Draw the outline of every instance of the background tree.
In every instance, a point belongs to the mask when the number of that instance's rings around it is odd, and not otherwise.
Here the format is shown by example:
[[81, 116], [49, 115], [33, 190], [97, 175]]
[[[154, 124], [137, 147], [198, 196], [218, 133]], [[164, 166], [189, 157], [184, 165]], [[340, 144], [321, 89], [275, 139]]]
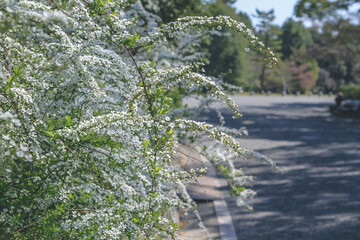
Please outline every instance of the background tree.
[[315, 85], [315, 83], [318, 77], [318, 73], [319, 69], [317, 66], [316, 60], [310, 61], [305, 62], [307, 63], [301, 63], [293, 61], [287, 60], [283, 66], [283, 73], [286, 77], [286, 83], [287, 91], [290, 93], [300, 92], [304, 93], [312, 89]]
[[[349, 84], [358, 83], [360, 80], [358, 73], [359, 69], [358, 63], [360, 60], [360, 40], [360, 26], [355, 14], [354, 18], [350, 10], [359, 2], [358, 0], [318, 1], [303, 0], [298, 2], [295, 8], [296, 16], [303, 17], [316, 21], [321, 22], [321, 25], [314, 25], [311, 30], [313, 35], [314, 43], [308, 51], [308, 55], [316, 59], [320, 68], [322, 73], [317, 86], [322, 90], [329, 90], [330, 85], [333, 90], [342, 84]], [[347, 14], [341, 14], [339, 10], [346, 10]], [[359, 8], [353, 10], [358, 14]], [[326, 86], [321, 84], [328, 82]]]
[[[273, 22], [275, 19], [274, 10], [272, 9], [268, 11], [262, 11], [256, 8], [256, 13], [255, 17], [259, 19], [259, 23], [257, 25], [257, 33], [261, 41], [267, 46], [268, 46], [275, 52], [276, 52], [278, 56], [281, 48], [281, 38], [280, 40], [281, 33], [281, 29], [273, 24]], [[267, 90], [266, 84], [267, 74], [268, 72], [265, 70], [268, 68], [266, 62], [260, 60], [261, 58], [257, 60], [261, 63], [259, 79], [260, 79], [260, 91], [264, 91]], [[282, 81], [278, 79], [278, 83], [281, 84]]]
[[[204, 44], [203, 46], [208, 53], [209, 58], [209, 62], [205, 67], [205, 68], [209, 75], [218, 76], [224, 74], [222, 77], [224, 81], [238, 86], [247, 87], [251, 78], [251, 71], [249, 55], [246, 51], [250, 44], [238, 33], [234, 31], [226, 29], [214, 29], [214, 33], [209, 42]], [[245, 14], [240, 12], [236, 13], [235, 9], [228, 4], [232, 2], [221, 0], [217, 0], [207, 4], [209, 10], [208, 14], [215, 16], [223, 15], [230, 16], [240, 22], [242, 22], [251, 29], [252, 27], [250, 18]]]
[[283, 79], [286, 81], [287, 91], [290, 92], [305, 92], [310, 90], [315, 84], [316, 80], [318, 76], [318, 65], [316, 59], [309, 57], [308, 52], [309, 48], [313, 45], [313, 41], [312, 36], [310, 29], [305, 28], [302, 22], [297, 22], [292, 19], [288, 19], [283, 25], [282, 28], [283, 32], [281, 37], [282, 41], [281, 47], [282, 57], [285, 62], [283, 68], [284, 72], [290, 73], [290, 77]]
[[294, 50], [299, 51], [305, 52], [313, 43], [312, 35], [310, 30], [305, 27], [302, 22], [298, 22], [294, 20], [290, 18], [286, 20], [282, 26], [281, 43], [281, 51], [283, 60], [293, 57]]
[[[340, 10], [344, 10], [349, 11], [351, 6], [356, 6], [356, 4], [360, 2], [359, 0], [337, 0], [333, 1], [325, 0], [299, 0], [296, 4], [294, 8], [295, 15], [298, 17], [306, 17], [312, 19], [322, 20], [324, 18], [328, 18], [333, 16]], [[354, 11], [359, 13], [360, 8]]]

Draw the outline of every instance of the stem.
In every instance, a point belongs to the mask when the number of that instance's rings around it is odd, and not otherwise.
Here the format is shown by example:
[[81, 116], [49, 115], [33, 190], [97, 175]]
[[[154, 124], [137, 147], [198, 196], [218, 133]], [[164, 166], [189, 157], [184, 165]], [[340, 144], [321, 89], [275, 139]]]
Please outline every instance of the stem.
[[26, 229], [27, 228], [28, 228], [41, 222], [43, 220], [41, 219], [37, 220], [37, 221], [30, 224], [22, 228], [11, 234], [11, 237], [20, 232]]
[[147, 101], [149, 105], [148, 109], [152, 117], [154, 118], [153, 108], [151, 100], [146, 86], [145, 79], [145, 78], [142, 73], [141, 70], [138, 65], [135, 58], [132, 53], [130, 49], [126, 46], [124, 45], [122, 46], [126, 49], [130, 56], [141, 78], [142, 83], [142, 87], [143, 86]]
[[[11, 234], [11, 237], [15, 235], [15, 234], [20, 232], [26, 229], [39, 223], [44, 219], [41, 218], [35, 222], [32, 223], [23, 227], [15, 232]], [[94, 212], [97, 210], [91, 209], [77, 209], [71, 208], [73, 209], [67, 209], [64, 211], [76, 211], [87, 212], [91, 211]], [[45, 217], [47, 217], [46, 215]]]
[[89, 211], [94, 212], [97, 210], [91, 209], [68, 209], [64, 211], [76, 211], [87, 212], [91, 212]]

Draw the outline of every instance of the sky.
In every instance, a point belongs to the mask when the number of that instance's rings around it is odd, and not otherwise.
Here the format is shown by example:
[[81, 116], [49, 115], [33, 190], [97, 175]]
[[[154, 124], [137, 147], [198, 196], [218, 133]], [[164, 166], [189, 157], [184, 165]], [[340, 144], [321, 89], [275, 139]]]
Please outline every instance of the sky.
[[275, 17], [274, 24], [279, 25], [281, 26], [286, 19], [292, 16], [294, 9], [295, 3], [299, 0], [237, 0], [235, 4], [233, 6], [239, 11], [245, 12], [246, 13], [251, 17], [253, 25], [255, 26], [258, 20], [251, 15], [256, 14], [256, 8], [257, 8], [262, 11], [266, 11], [270, 10], [274, 8]]

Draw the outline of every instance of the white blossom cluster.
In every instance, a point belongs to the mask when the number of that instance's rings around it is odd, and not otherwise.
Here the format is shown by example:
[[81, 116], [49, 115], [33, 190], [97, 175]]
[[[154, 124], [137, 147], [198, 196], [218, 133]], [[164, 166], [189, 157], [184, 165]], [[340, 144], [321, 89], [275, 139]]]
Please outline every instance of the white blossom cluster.
[[253, 47], [259, 51], [265, 54], [266, 58], [265, 59], [270, 62], [270, 67], [277, 63], [278, 61], [274, 53], [269, 49], [271, 48], [266, 48], [264, 44], [255, 36], [251, 29], [247, 28], [245, 24], [241, 22], [236, 21], [227, 16], [220, 16], [212, 17], [200, 16], [198, 17], [186, 17], [179, 19], [175, 22], [170, 23], [165, 25], [162, 29], [159, 29], [159, 32], [155, 33], [153, 37], [163, 38], [167, 36], [171, 37], [175, 37], [179, 33], [186, 31], [189, 31], [195, 28], [200, 28], [202, 27], [209, 28], [207, 29], [216, 27], [216, 29], [220, 30], [224, 27], [228, 27], [234, 29], [242, 34], [245, 38], [249, 40]]
[[[241, 32], [273, 62], [273, 54], [262, 45], [244, 25], [226, 17], [211, 18], [199, 17], [184, 18], [160, 27], [158, 17], [145, 11], [140, 2], [127, 0], [0, 0], [0, 223], [0, 239], [157, 239], [165, 234], [176, 239], [178, 225], [165, 216], [170, 208], [193, 207], [194, 203], [186, 192], [184, 183], [192, 180], [197, 174], [204, 174], [204, 169], [187, 170], [174, 167], [173, 157], [180, 134], [204, 134], [220, 142], [235, 152], [236, 156], [248, 154], [232, 137], [208, 124], [182, 119], [181, 109], [174, 110], [173, 105], [178, 95], [203, 87], [209, 90], [213, 97], [228, 106], [238, 118], [240, 114], [236, 105], [211, 78], [204, 76], [200, 70], [203, 64], [197, 61], [202, 57], [195, 51], [202, 34], [188, 34], [189, 31], [218, 26], [232, 27]], [[241, 171], [241, 176], [235, 172], [227, 176], [231, 185], [247, 185], [246, 177]], [[254, 194], [250, 189], [239, 193], [241, 201]], [[180, 37], [178, 48], [167, 42], [167, 38]], [[233, 129], [227, 132], [238, 134]], [[178, 92], [179, 83], [183, 90]], [[231, 161], [227, 160], [228, 165], [233, 166]]]

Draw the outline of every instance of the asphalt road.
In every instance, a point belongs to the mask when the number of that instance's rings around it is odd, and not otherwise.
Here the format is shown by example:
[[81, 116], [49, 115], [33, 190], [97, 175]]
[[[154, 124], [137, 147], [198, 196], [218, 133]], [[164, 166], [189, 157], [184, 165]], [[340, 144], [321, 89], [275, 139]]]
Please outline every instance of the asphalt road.
[[[344, 240], [360, 240], [360, 120], [332, 116], [328, 110], [328, 106], [334, 103], [334, 99], [325, 97], [253, 97], [235, 96], [234, 99], [243, 113], [243, 117], [239, 120], [233, 120], [229, 111], [217, 106], [222, 112], [226, 122], [226, 126], [237, 128], [244, 126], [248, 129], [249, 136], [238, 140], [241, 145], [249, 149], [256, 150], [274, 159], [283, 170], [282, 174], [275, 172], [269, 167], [257, 161], [249, 160], [236, 162], [236, 166], [241, 167], [246, 166], [247, 173], [255, 175], [257, 179], [253, 187], [258, 194], [252, 202], [255, 212], [249, 213], [236, 207], [235, 199], [228, 197], [227, 201], [239, 240], [255, 240], [259, 239], [270, 240]], [[202, 116], [200, 120], [213, 121], [214, 115]]]

